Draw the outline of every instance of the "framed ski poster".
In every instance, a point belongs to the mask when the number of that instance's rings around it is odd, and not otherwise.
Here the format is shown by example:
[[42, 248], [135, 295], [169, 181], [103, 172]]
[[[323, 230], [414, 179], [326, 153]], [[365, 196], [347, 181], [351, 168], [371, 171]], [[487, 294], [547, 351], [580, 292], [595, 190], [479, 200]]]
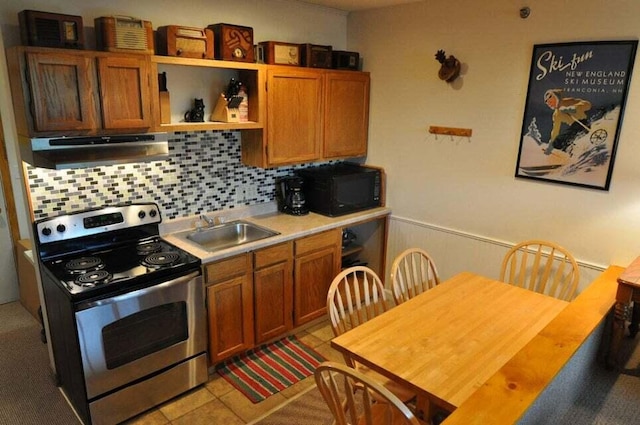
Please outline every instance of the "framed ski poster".
[[609, 189], [620, 129], [638, 41], [623, 41], [582, 42], [534, 45], [527, 95], [515, 176], [525, 178], [605, 190]]

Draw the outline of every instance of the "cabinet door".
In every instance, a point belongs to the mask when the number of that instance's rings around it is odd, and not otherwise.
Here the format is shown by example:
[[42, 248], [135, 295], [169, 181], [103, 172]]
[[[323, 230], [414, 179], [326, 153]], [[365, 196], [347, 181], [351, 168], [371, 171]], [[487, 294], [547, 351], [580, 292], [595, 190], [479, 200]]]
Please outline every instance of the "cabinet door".
[[[340, 272], [341, 256], [341, 234], [340, 229], [301, 239], [296, 245], [296, 253], [294, 269], [294, 326], [299, 326], [321, 316], [326, 313], [327, 296], [329, 287], [333, 279]], [[315, 245], [313, 249], [309, 249], [317, 240], [325, 243]]]
[[299, 70], [268, 70], [267, 85], [267, 148], [268, 164], [273, 165], [304, 162], [318, 160], [321, 156], [322, 120], [322, 103], [323, 75], [315, 71]]
[[293, 291], [292, 282], [292, 262], [283, 262], [255, 272], [254, 277], [255, 303], [255, 321], [256, 343], [262, 343], [285, 333], [293, 328], [292, 307], [292, 295]]
[[325, 90], [324, 129], [324, 137], [323, 158], [329, 158], [352, 157], [365, 156], [367, 152], [369, 103], [369, 91], [370, 79], [368, 73], [352, 72], [346, 71], [342, 72], [330, 72], [326, 74]]
[[[206, 266], [206, 274], [207, 284], [214, 282], [207, 287], [207, 299], [209, 334], [209, 347], [210, 363], [213, 364], [223, 359], [250, 349], [254, 346], [254, 334], [253, 291], [251, 267], [251, 257], [247, 254], [218, 262]], [[231, 273], [235, 277], [227, 277]]]
[[135, 57], [105, 56], [98, 58], [98, 65], [100, 84], [100, 96], [103, 124], [103, 128], [109, 129], [148, 128], [152, 125], [151, 112], [151, 105], [149, 71], [149, 59], [144, 56]]
[[284, 334], [293, 328], [293, 255], [292, 242], [278, 245], [260, 250], [255, 253], [254, 290], [255, 329], [256, 343], [262, 343]]
[[61, 131], [90, 130], [96, 128], [96, 108], [93, 95], [94, 85], [94, 70], [92, 58], [83, 54], [43, 53], [26, 53], [31, 99], [31, 106], [34, 130], [39, 132], [50, 131]]

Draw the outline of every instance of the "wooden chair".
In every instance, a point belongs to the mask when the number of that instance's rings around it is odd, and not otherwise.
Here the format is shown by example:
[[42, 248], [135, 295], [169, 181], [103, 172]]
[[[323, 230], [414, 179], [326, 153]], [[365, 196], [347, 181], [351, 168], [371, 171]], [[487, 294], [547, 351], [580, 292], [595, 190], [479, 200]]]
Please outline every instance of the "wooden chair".
[[[336, 425], [399, 425], [403, 424], [418, 425], [422, 424], [400, 399], [383, 386], [361, 373], [347, 366], [331, 362], [324, 362], [317, 367], [314, 374], [318, 388], [333, 415]], [[356, 391], [356, 386], [363, 389], [363, 391]]]
[[500, 275], [500, 280], [513, 285], [568, 301], [572, 300], [578, 287], [579, 277], [579, 268], [573, 256], [565, 249], [555, 243], [541, 240], [528, 240], [517, 244], [506, 254], [502, 263]]
[[399, 304], [405, 301], [432, 288], [440, 283], [437, 270], [433, 261], [427, 252], [419, 248], [409, 248], [398, 255], [393, 262], [391, 270], [391, 281], [395, 303]]
[[[330, 286], [327, 299], [327, 307], [334, 335], [338, 336], [359, 325], [387, 311], [388, 307], [383, 284], [375, 272], [366, 266], [354, 266], [344, 270], [335, 277]], [[415, 393], [408, 389], [356, 362], [349, 356], [345, 354], [344, 359], [347, 366], [354, 368], [378, 381], [404, 402], [408, 402], [415, 398]]]

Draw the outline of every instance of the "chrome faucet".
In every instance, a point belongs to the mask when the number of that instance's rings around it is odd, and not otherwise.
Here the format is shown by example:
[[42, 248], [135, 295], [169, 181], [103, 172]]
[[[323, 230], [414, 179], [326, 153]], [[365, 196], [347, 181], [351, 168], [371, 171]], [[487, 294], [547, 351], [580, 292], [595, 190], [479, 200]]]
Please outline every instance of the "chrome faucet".
[[211, 218], [204, 214], [203, 213], [200, 217], [201, 220], [207, 223], [207, 226], [210, 227], [215, 225], [215, 218]]
[[216, 216], [212, 218], [204, 214], [201, 214], [200, 219], [202, 221], [206, 222], [208, 228], [209, 227], [219, 225], [223, 223], [223, 218], [219, 216]]

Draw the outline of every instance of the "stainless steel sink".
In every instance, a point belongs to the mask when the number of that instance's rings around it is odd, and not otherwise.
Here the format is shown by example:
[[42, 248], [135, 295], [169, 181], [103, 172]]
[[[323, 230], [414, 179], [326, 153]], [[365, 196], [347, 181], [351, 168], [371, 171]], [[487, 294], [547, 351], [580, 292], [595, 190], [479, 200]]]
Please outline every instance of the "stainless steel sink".
[[215, 251], [241, 245], [277, 235], [280, 233], [251, 223], [239, 220], [197, 230], [191, 231], [186, 235], [186, 239], [199, 245], [204, 249], [208, 251]]

